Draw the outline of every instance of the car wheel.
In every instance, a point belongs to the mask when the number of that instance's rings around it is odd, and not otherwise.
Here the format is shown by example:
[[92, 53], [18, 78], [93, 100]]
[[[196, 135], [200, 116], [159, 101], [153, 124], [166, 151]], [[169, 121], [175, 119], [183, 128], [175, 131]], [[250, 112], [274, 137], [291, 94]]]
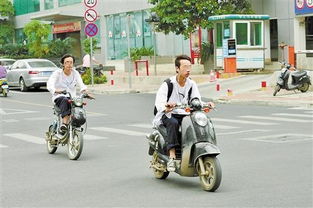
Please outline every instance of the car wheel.
[[22, 92], [26, 92], [28, 89], [23, 78], [21, 78], [19, 82], [20, 88], [20, 89]]

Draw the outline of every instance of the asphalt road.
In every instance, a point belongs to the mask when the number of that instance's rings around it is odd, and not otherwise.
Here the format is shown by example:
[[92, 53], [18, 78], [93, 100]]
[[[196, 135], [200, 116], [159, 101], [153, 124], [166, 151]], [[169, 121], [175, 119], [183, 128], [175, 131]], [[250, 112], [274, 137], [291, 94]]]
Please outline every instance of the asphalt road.
[[198, 178], [182, 177], [172, 173], [165, 181], [155, 179], [149, 166], [149, 158], [147, 154], [147, 144], [144, 134], [149, 133], [153, 112], [154, 94], [97, 95], [96, 101], [87, 101], [88, 130], [85, 136], [84, 150], [78, 161], [72, 161], [67, 158], [65, 147], [60, 147], [54, 155], [48, 155], [44, 142], [44, 134], [52, 119], [52, 109], [50, 95], [45, 90], [22, 93], [13, 90], [8, 98], [0, 97], [0, 144], [1, 180], [0, 207], [312, 207], [312, 146], [313, 136], [312, 121], [313, 109], [264, 106], [230, 105], [222, 104], [217, 106], [217, 111], [209, 114], [215, 125], [219, 146], [222, 152], [218, 157], [222, 166], [223, 176], [220, 188], [214, 193], [202, 191]]

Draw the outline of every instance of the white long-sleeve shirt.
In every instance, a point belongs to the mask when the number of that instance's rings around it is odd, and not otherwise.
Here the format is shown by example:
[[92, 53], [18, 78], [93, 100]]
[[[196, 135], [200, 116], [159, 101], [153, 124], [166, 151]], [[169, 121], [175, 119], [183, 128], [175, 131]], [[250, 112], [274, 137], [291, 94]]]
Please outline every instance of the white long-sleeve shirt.
[[158, 111], [153, 121], [153, 125], [156, 126], [160, 124], [161, 123], [161, 119], [164, 114], [170, 119], [172, 114], [179, 114], [186, 115], [190, 114], [188, 113], [182, 109], [176, 109], [171, 112], [166, 113], [164, 112], [166, 108], [165, 107], [166, 103], [175, 103], [188, 104], [188, 93], [191, 87], [192, 87], [192, 91], [189, 99], [198, 98], [201, 100], [201, 96], [198, 89], [197, 84], [192, 80], [188, 78], [186, 80], [185, 86], [181, 87], [178, 83], [175, 76], [171, 77], [170, 78], [172, 84], [173, 82], [173, 90], [171, 95], [168, 101], [167, 100], [168, 86], [166, 82], [163, 82], [158, 91], [156, 95], [155, 105]]
[[56, 89], [62, 90], [66, 90], [68, 92], [73, 96], [71, 97], [76, 97], [76, 89], [77, 85], [80, 89], [80, 92], [87, 89], [86, 85], [84, 84], [80, 75], [79, 72], [74, 69], [72, 69], [71, 75], [67, 76], [63, 71], [63, 69], [59, 69], [55, 71], [54, 71], [50, 77], [49, 78], [47, 84], [47, 88], [50, 92], [52, 95], [52, 101], [53, 103], [56, 98], [66, 95], [61, 94], [57, 94], [55, 93]]

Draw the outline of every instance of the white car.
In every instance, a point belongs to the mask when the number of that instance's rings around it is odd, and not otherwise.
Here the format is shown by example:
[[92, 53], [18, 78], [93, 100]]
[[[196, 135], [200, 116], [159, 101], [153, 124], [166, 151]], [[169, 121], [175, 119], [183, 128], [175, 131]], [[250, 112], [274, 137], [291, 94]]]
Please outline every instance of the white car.
[[49, 78], [53, 71], [59, 69], [54, 63], [46, 59], [22, 59], [24, 60], [19, 60], [14, 63], [9, 69], [7, 72], [7, 81], [9, 86], [11, 86], [20, 87], [21, 91], [26, 91], [31, 87], [38, 89], [43, 86], [46, 86], [46, 84]]
[[1, 65], [5, 67], [7, 71], [10, 67], [11, 67], [16, 60], [14, 59], [4, 58], [0, 58]]

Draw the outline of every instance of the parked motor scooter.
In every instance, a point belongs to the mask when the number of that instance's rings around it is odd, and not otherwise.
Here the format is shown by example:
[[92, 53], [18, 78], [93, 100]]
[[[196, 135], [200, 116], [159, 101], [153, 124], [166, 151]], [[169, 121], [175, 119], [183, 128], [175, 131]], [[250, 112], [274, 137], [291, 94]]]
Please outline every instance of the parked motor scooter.
[[0, 93], [5, 97], [7, 97], [9, 91], [9, 87], [6, 79], [4, 78], [2, 79], [0, 79]]
[[[282, 68], [279, 76], [278, 77], [277, 83], [274, 90], [273, 95], [274, 96], [281, 90], [279, 89], [294, 90], [298, 90], [304, 93], [305, 92], [309, 89], [309, 85], [311, 85], [310, 77], [308, 75], [306, 71], [301, 71], [303, 72], [297, 71], [293, 73], [292, 73], [291, 69], [290, 71], [291, 66], [290, 64], [282, 63]], [[292, 80], [291, 81], [291, 85], [289, 82], [288, 84], [289, 76]], [[291, 73], [291, 77], [290, 75]]]
[[[211, 106], [207, 105], [202, 105], [199, 99], [194, 99], [190, 102], [190, 106], [186, 105], [177, 105], [176, 108], [184, 109], [191, 114], [186, 116], [182, 120], [180, 135], [181, 141], [180, 147], [176, 149], [176, 168], [175, 172], [182, 176], [195, 177], [199, 176], [201, 184], [204, 190], [213, 192], [220, 186], [222, 175], [221, 167], [217, 155], [221, 154], [217, 146], [215, 131], [211, 120], [206, 115], [204, 112], [209, 112]], [[152, 156], [151, 167], [153, 170], [154, 176], [159, 179], [164, 179], [168, 177], [169, 173], [167, 170], [167, 162], [170, 160], [166, 150], [167, 144], [166, 140], [167, 134], [165, 126], [161, 125], [154, 128], [153, 132], [147, 136], [149, 143], [149, 149], [148, 153]]]

